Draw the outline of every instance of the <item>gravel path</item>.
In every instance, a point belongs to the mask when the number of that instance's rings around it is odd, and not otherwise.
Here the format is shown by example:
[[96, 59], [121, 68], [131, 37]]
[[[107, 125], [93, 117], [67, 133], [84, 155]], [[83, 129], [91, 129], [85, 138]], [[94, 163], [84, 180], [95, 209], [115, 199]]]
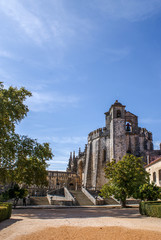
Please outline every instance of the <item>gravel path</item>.
[[[95, 234], [98, 232], [98, 226], [102, 231], [101, 227], [105, 232], [108, 227], [114, 227], [108, 232], [113, 231], [115, 237], [115, 238], [111, 235], [110, 239], [151, 239], [161, 239], [161, 219], [141, 216], [137, 208], [119, 209], [96, 208], [92, 207], [93, 208], [79, 208], [57, 209], [14, 209], [11, 219], [6, 220], [0, 223], [0, 239], [7, 240], [15, 240], [22, 238], [19, 236], [31, 234], [37, 232], [34, 238], [31, 237], [27, 238], [23, 237], [22, 239], [41, 239], [42, 234], [41, 230], [43, 230], [43, 233], [49, 233], [45, 240], [50, 239], [68, 239], [70, 231], [64, 230], [64, 225], [66, 229], [70, 227], [74, 227], [74, 239], [79, 239], [78, 235], [79, 232], [88, 231], [83, 228], [82, 227], [86, 227], [91, 230], [89, 232], [94, 234], [95, 238], [87, 238], [91, 234], [82, 239], [97, 239]], [[122, 238], [119, 237], [121, 231], [127, 230], [123, 234], [127, 233], [129, 237], [129, 229], [136, 230], [134, 235], [138, 238], [131, 238], [132, 234], [130, 237]], [[54, 234], [55, 238], [51, 238], [50, 231], [56, 231], [60, 233], [60, 237]], [[147, 230], [153, 231], [152, 235], [153, 234], [157, 234], [154, 238]], [[144, 230], [140, 236], [143, 238], [139, 238], [139, 234], [140, 230]], [[93, 228], [92, 232], [90, 227], [97, 227], [97, 231]], [[68, 237], [63, 234], [68, 232]], [[81, 227], [81, 231], [76, 227]], [[77, 230], [77, 238], [75, 236]], [[71, 235], [69, 239], [73, 239]], [[54, 230], [55, 226], [58, 229]], [[102, 236], [101, 240], [104, 239]], [[152, 238], [147, 238], [150, 236]], [[117, 226], [118, 232], [116, 229]], [[159, 238], [156, 236], [160, 236]]]

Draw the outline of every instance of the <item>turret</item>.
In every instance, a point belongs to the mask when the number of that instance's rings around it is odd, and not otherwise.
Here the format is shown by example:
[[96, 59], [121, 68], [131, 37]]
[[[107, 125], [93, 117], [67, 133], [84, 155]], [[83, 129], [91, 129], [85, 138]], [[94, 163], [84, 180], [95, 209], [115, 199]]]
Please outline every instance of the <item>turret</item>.
[[126, 144], [125, 125], [125, 106], [118, 102], [118, 100], [116, 100], [114, 104], [111, 107], [107, 115], [109, 122], [106, 127], [110, 127], [110, 161], [113, 159], [115, 159], [117, 163], [126, 153]]

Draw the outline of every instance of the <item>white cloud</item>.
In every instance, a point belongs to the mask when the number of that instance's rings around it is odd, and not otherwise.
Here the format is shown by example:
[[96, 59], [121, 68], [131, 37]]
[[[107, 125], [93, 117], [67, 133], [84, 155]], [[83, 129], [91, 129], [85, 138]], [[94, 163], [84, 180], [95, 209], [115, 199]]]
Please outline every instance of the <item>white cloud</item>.
[[36, 112], [43, 111], [49, 111], [62, 107], [62, 108], [70, 105], [76, 107], [79, 100], [79, 98], [75, 96], [71, 95], [63, 95], [60, 93], [55, 92], [51, 93], [45, 93], [33, 92], [32, 94], [33, 96], [28, 99], [26, 101], [29, 106], [29, 109]]
[[159, 141], [154, 141], [154, 149], [159, 150], [160, 150], [160, 146], [161, 140]]
[[72, 144], [70, 143], [74, 144], [78, 144], [85, 143], [87, 141], [87, 137], [52, 137], [51, 140], [52, 141], [56, 143], [63, 144]]
[[[0, 0], [0, 10], [9, 18], [13, 21], [15, 21], [20, 28], [29, 37], [37, 43], [42, 46], [47, 46], [41, 43], [48, 41], [52, 42], [52, 47], [55, 47], [56, 51], [61, 51], [61, 49], [70, 45], [72, 46], [72, 40], [80, 41], [85, 38], [90, 36], [89, 32], [93, 29], [93, 26], [89, 20], [90, 19], [85, 19], [80, 17], [69, 10], [62, 1], [49, 1], [40, 3], [38, 0], [34, 2], [35, 1], [29, 1], [11, 0], [5, 1], [7, 0]], [[22, 36], [21, 32], [20, 34], [21, 38]]]
[[143, 20], [150, 17], [155, 14], [161, 10], [161, 1], [159, 0], [118, 0], [112, 1], [114, 0], [95, 0], [94, 3], [92, 1], [92, 5], [106, 14], [106, 17], [108, 17], [115, 20], [124, 19], [131, 21], [138, 21]]
[[11, 59], [15, 59], [15, 57], [10, 53], [4, 50], [0, 50], [0, 57], [8, 58]]
[[0, 3], [0, 9], [9, 17], [13, 20], [18, 23], [19, 26], [23, 29], [26, 34], [34, 40], [39, 43], [41, 43], [41, 40], [46, 40], [48, 39], [48, 35], [42, 22], [39, 18], [35, 15], [21, 4], [20, 1], [16, 0], [11, 0], [5, 1], [7, 0], [1, 0]]
[[[52, 164], [66, 164], [66, 166], [68, 162], [67, 158], [63, 157], [60, 156], [60, 157], [55, 158], [58, 160], [52, 160], [51, 159], [50, 164], [54, 163]], [[59, 161], [59, 159], [60, 159], [60, 160]], [[64, 159], [64, 160], [63, 161], [63, 159]]]

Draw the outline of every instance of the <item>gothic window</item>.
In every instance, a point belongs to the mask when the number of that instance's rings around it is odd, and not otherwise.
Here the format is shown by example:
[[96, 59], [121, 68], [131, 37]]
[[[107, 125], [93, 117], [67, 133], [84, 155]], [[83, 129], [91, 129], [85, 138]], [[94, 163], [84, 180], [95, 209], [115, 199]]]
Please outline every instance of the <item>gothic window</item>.
[[106, 150], [104, 148], [103, 153], [103, 162], [106, 162]]
[[159, 181], [161, 181], [161, 168], [159, 171]]
[[120, 118], [121, 116], [121, 111], [119, 110], [117, 110], [117, 118]]
[[132, 126], [130, 122], [126, 122], [126, 131], [128, 132], [132, 132]]
[[156, 172], [153, 172], [153, 182], [156, 182]]

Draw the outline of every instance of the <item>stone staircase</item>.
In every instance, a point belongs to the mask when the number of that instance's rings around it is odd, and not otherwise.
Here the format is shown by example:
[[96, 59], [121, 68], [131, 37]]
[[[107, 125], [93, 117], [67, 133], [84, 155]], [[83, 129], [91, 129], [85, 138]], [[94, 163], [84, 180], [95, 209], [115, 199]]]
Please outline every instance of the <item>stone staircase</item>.
[[116, 205], [120, 204], [111, 197], [105, 199], [105, 204], [110, 205]]
[[[111, 197], [104, 199], [104, 203], [100, 205], [118, 205], [118, 202], [114, 199]], [[99, 190], [89, 190], [88, 188], [88, 192], [95, 198], [99, 196], [100, 192]]]
[[30, 205], [49, 205], [49, 203], [47, 197], [46, 196], [44, 197], [30, 197]]
[[94, 205], [87, 197], [81, 190], [73, 191], [75, 190], [70, 190], [70, 192], [75, 199], [76, 199], [77, 203], [77, 205], [83, 206], [84, 205], [90, 206], [88, 205]]

